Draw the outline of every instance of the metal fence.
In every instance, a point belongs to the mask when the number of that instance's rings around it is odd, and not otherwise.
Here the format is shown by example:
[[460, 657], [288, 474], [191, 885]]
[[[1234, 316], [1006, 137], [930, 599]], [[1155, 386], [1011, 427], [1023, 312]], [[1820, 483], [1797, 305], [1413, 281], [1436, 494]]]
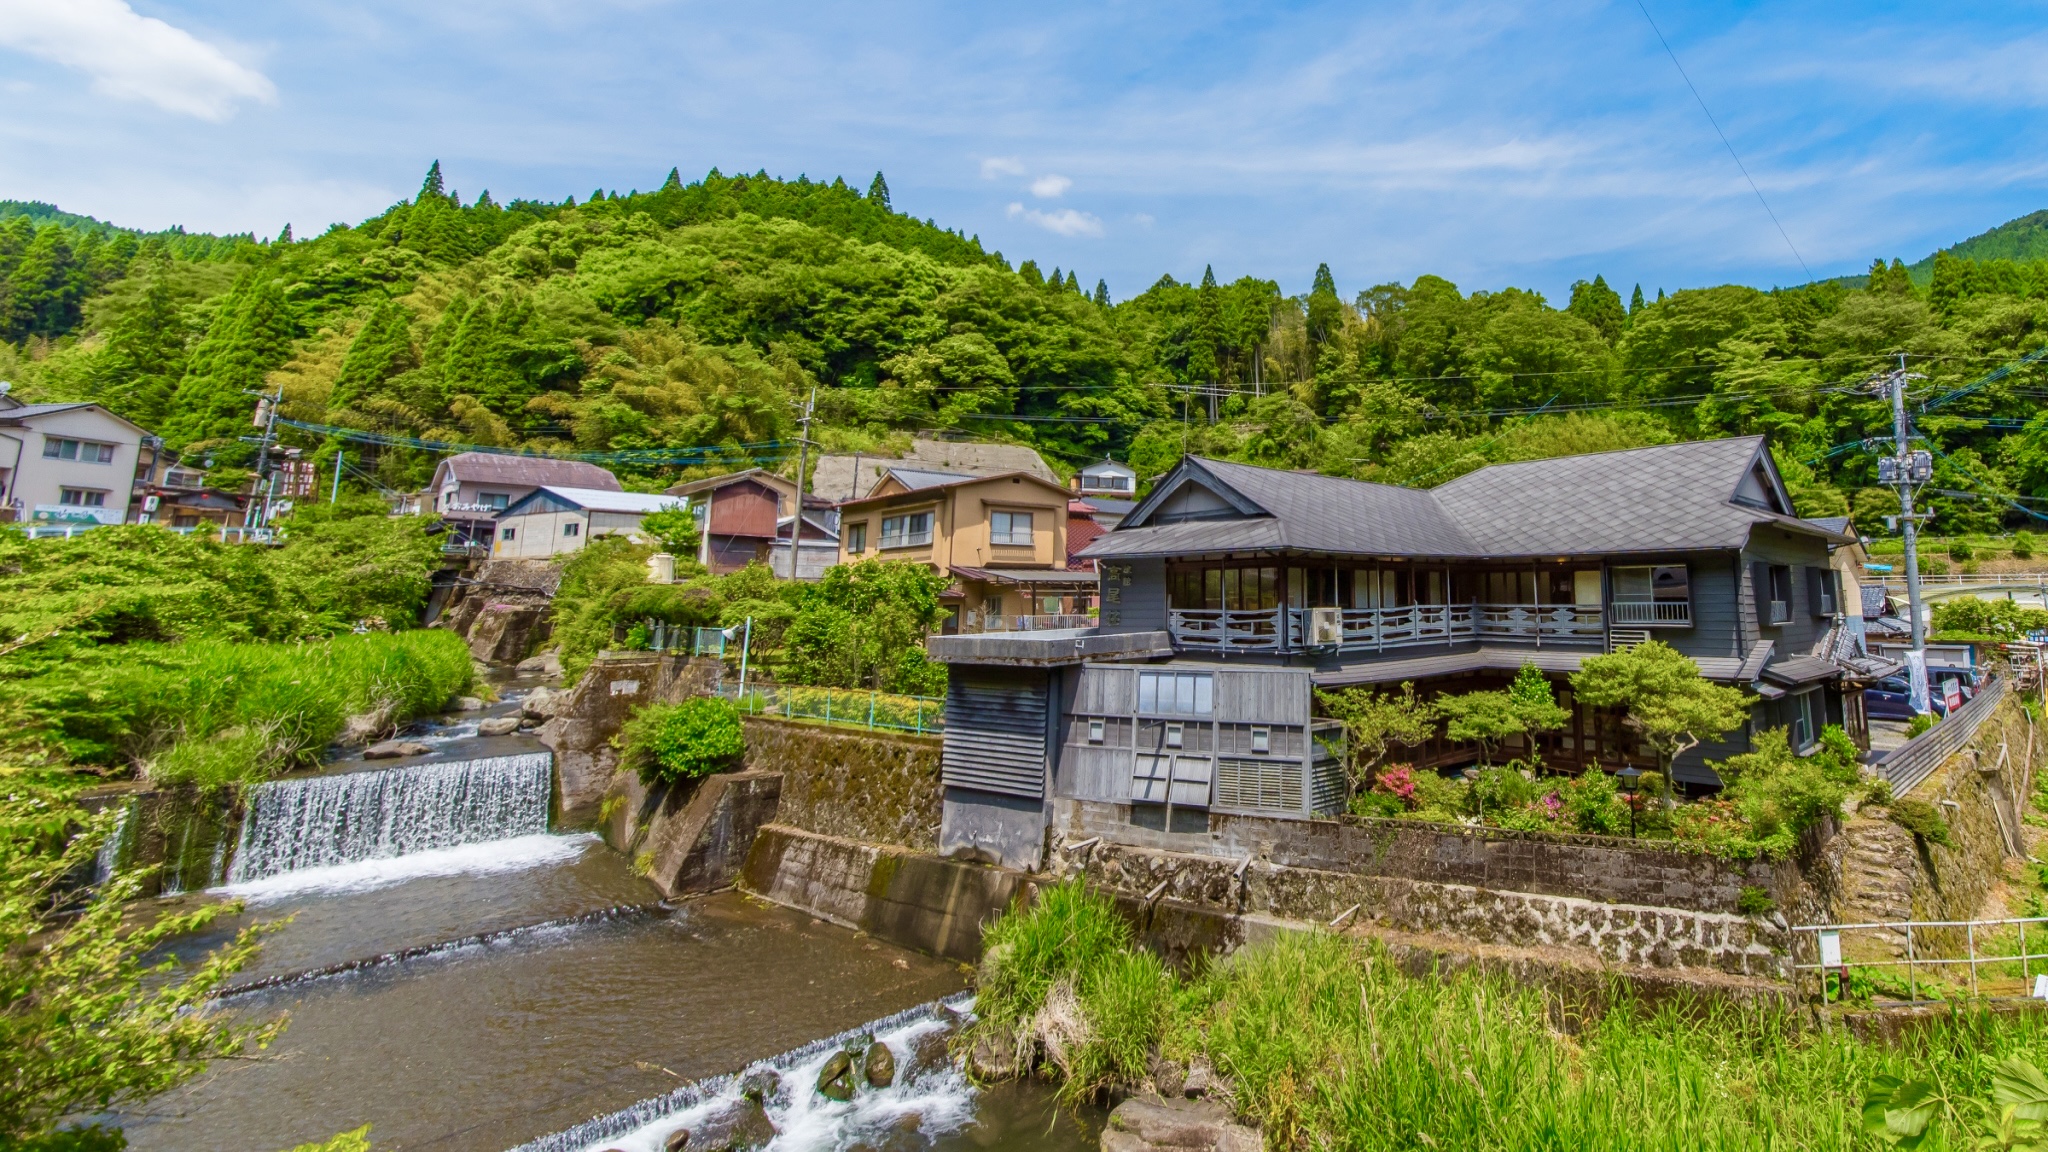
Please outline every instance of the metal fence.
[[1949, 999], [1965, 990], [1948, 977], [1966, 968], [1968, 996], [2041, 996], [2048, 981], [2048, 951], [2036, 950], [2048, 947], [2048, 917], [1968, 921], [1925, 921], [1793, 926], [1794, 975], [1803, 987], [1810, 973], [1822, 1003], [1861, 998], [1873, 992], [1910, 1002]]
[[1981, 685], [1972, 699], [1933, 727], [1893, 751], [1877, 766], [1892, 786], [1895, 795], [1903, 796], [1933, 773], [1939, 766], [1968, 743], [1984, 720], [1995, 710], [2007, 691], [2006, 679], [1994, 676]]
[[751, 684], [742, 692], [736, 684], [722, 684], [716, 693], [735, 702], [745, 714], [814, 720], [855, 728], [928, 734], [941, 733], [945, 729], [944, 700], [940, 698], [843, 689], [769, 684]]

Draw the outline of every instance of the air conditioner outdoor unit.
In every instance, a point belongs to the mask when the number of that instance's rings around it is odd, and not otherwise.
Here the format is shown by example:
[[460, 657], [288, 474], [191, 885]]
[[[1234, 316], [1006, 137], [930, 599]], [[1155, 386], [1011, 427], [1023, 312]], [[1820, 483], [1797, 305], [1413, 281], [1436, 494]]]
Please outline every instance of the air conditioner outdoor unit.
[[1334, 607], [1311, 609], [1309, 643], [1314, 646], [1339, 645], [1343, 642], [1342, 610]]

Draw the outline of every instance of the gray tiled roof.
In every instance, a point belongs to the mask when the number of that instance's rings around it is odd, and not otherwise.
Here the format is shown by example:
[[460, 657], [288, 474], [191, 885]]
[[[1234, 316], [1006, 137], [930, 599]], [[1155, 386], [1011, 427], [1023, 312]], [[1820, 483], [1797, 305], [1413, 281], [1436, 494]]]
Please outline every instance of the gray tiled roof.
[[65, 411], [94, 406], [89, 402], [60, 402], [56, 403], [22, 404], [10, 408], [0, 409], [0, 420], [12, 421], [36, 417]]
[[620, 491], [620, 485], [612, 473], [598, 465], [584, 461], [504, 453], [465, 452], [447, 458], [437, 467], [433, 484], [437, 488], [451, 472], [459, 480], [476, 483], [494, 483], [521, 486], [557, 486], [596, 490]]
[[1147, 525], [1165, 484], [1128, 519], [1079, 554], [1090, 558], [1283, 549], [1340, 554], [1462, 558], [1666, 552], [1744, 547], [1754, 526], [1768, 522], [1804, 534], [1834, 534], [1812, 523], [1731, 500], [1764, 443], [1760, 437], [1741, 437], [1490, 466], [1428, 491], [1188, 457], [1182, 467], [1196, 483], [1210, 482], [1230, 502], [1249, 508], [1249, 515]]
[[942, 486], [976, 478], [970, 474], [932, 470], [901, 468], [889, 468], [888, 473], [910, 490], [918, 490]]

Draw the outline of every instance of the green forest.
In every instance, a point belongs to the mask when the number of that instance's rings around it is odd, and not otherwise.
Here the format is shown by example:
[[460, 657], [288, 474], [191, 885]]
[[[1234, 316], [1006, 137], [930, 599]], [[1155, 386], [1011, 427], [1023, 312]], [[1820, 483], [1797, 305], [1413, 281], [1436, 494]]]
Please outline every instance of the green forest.
[[747, 462], [793, 463], [801, 405], [817, 388], [818, 440], [831, 450], [884, 450], [892, 438], [925, 432], [1030, 443], [1064, 469], [1110, 452], [1155, 476], [1187, 452], [1413, 485], [1431, 486], [1492, 461], [1736, 434], [1769, 435], [1804, 514], [1858, 513], [1863, 530], [1880, 534], [1887, 500], [1865, 439], [1890, 434], [1887, 406], [1861, 384], [1905, 355], [1938, 469], [1931, 496], [1938, 534], [1989, 533], [2029, 526], [2048, 505], [2048, 421], [2036, 364], [1950, 396], [2048, 343], [2048, 221], [2030, 215], [1917, 263], [1876, 259], [1865, 276], [1766, 291], [1734, 284], [1670, 291], [1584, 280], [1561, 303], [1517, 287], [1466, 290], [1434, 275], [1343, 294], [1326, 264], [1305, 296], [1285, 296], [1273, 280], [1179, 282], [1169, 276], [1117, 303], [1104, 282], [984, 249], [979, 239], [892, 211], [887, 186], [711, 173], [689, 184], [674, 170], [656, 191], [501, 204], [447, 189], [437, 162], [414, 197], [369, 220], [306, 238], [134, 233], [42, 204], [0, 203], [0, 373], [24, 400], [94, 399], [162, 436], [170, 449], [227, 477], [250, 462], [250, 390], [281, 388], [287, 440], [325, 460], [344, 447], [364, 484], [416, 488], [447, 443], [601, 455], [634, 488]]

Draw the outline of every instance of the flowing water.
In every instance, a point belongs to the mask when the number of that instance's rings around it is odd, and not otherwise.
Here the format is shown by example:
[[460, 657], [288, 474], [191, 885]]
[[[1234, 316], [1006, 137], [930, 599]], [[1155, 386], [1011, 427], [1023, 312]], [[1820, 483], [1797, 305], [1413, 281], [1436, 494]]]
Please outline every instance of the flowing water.
[[406, 767], [271, 781], [251, 789], [239, 843], [227, 879], [233, 887], [301, 871], [393, 858], [415, 853], [546, 833], [551, 786], [551, 757], [543, 752], [411, 765]]

